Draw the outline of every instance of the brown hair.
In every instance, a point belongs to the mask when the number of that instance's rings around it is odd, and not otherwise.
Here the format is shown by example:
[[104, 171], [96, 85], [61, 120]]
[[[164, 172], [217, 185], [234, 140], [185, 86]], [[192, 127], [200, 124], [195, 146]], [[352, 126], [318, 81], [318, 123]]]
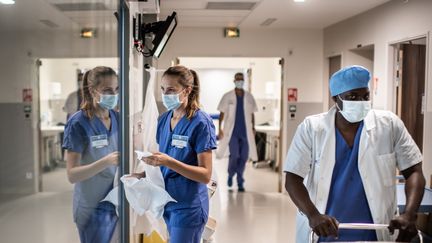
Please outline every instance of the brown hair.
[[104, 78], [109, 77], [116, 76], [115, 72], [112, 68], [103, 66], [98, 66], [86, 72], [83, 78], [82, 101], [81, 108], [89, 118], [93, 117], [95, 110], [95, 103], [92, 94], [90, 93], [90, 89], [96, 89], [96, 87], [100, 85]]
[[169, 68], [164, 72], [163, 76], [168, 76], [177, 77], [179, 84], [186, 88], [191, 86], [192, 90], [188, 97], [188, 103], [186, 109], [186, 115], [188, 119], [191, 119], [200, 106], [199, 100], [200, 84], [198, 76], [196, 72], [181, 65], [177, 65]]

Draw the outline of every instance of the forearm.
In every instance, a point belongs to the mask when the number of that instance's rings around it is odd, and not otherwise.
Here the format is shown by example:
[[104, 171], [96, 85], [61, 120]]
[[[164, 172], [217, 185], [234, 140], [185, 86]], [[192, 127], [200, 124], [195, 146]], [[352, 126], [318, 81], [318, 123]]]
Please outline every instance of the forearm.
[[205, 168], [205, 167], [189, 165], [173, 158], [164, 166], [166, 166], [185, 177], [194, 181], [200, 182], [206, 184], [210, 183], [211, 175], [211, 168]]
[[100, 160], [94, 162], [86, 165], [78, 166], [72, 168], [68, 168], [67, 173], [69, 181], [72, 183], [80, 182], [90, 178], [97, 174], [106, 168], [108, 165], [104, 160], [100, 159]]
[[412, 172], [406, 179], [405, 191], [406, 197], [406, 202], [405, 213], [409, 214], [410, 215], [416, 215], [417, 211], [420, 206], [421, 201], [423, 197], [425, 184], [425, 179], [422, 172], [417, 170], [417, 171]]
[[221, 112], [219, 118], [219, 130], [222, 130], [222, 125], [224, 118], [224, 113]]
[[303, 183], [303, 178], [293, 173], [287, 172], [286, 175], [286, 182], [285, 187], [295, 205], [299, 208], [299, 210], [303, 213], [309, 218], [317, 214], [321, 214], [312, 202], [310, 198], [307, 190]]

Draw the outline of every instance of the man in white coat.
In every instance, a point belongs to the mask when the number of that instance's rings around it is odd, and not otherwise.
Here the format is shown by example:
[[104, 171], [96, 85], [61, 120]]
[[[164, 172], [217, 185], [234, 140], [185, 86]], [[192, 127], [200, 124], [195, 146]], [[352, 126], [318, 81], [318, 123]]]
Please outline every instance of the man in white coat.
[[[350, 66], [335, 73], [330, 80], [330, 92], [336, 104], [328, 112], [308, 117], [299, 125], [288, 152], [284, 168], [286, 175], [286, 189], [298, 209], [296, 243], [308, 242], [308, 234], [313, 230], [320, 242], [333, 241], [389, 241], [391, 238], [388, 230], [339, 230], [339, 223], [364, 223], [389, 224], [390, 234], [396, 229], [400, 230], [397, 241], [410, 241], [417, 233], [415, 224], [417, 212], [424, 192], [425, 181], [422, 170], [422, 155], [401, 120], [391, 112], [371, 109], [368, 84], [370, 79], [369, 71], [361, 66]], [[396, 167], [405, 178], [406, 207], [400, 215], [396, 214], [397, 210], [395, 185]]]
[[233, 178], [236, 174], [239, 193], [240, 192], [244, 192], [244, 179], [243, 175], [246, 163], [248, 159], [257, 160], [257, 154], [255, 140], [254, 136], [255, 132], [254, 125], [254, 112], [257, 112], [257, 106], [254, 97], [248, 92], [243, 89], [244, 83], [244, 77], [242, 73], [236, 73], [234, 81], [235, 89], [225, 94], [222, 98], [218, 106], [218, 110], [220, 111], [219, 128], [219, 138], [220, 142], [218, 146], [217, 157], [220, 158], [224, 157], [229, 151], [228, 180], [228, 186], [231, 187], [233, 183]]

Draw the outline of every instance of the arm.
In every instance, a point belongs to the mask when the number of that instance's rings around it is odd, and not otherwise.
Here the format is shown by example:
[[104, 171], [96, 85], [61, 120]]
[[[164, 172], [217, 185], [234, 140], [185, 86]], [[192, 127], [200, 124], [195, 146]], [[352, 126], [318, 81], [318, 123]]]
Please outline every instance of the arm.
[[318, 236], [332, 236], [337, 237], [338, 233], [338, 223], [336, 219], [332, 217], [325, 215], [321, 214], [310, 199], [307, 189], [303, 183], [303, 178], [291, 172], [286, 172], [286, 180], [285, 187], [295, 205], [298, 207], [301, 212], [305, 214], [309, 221], [309, 225]]
[[92, 163], [85, 165], [78, 165], [81, 158], [81, 154], [76, 152], [66, 150], [67, 175], [70, 183], [74, 183], [78, 182], [83, 181], [90, 178], [100, 172], [106, 168], [111, 165], [117, 165], [118, 161], [119, 154], [118, 152], [114, 152]]
[[212, 152], [213, 151], [209, 150], [198, 154], [198, 166], [189, 165], [173, 158], [165, 154], [159, 152], [155, 153], [152, 156], [142, 159], [147, 163], [154, 166], [158, 166], [162, 165], [167, 167], [175, 171], [185, 177], [194, 181], [206, 184], [210, 182], [211, 177], [212, 173]]
[[252, 114], [252, 129], [255, 134], [255, 117], [253, 112]]
[[219, 123], [219, 139], [222, 139], [224, 135], [222, 127], [222, 125], [224, 117], [224, 112], [220, 112]]
[[419, 163], [406, 169], [401, 172], [404, 177], [406, 181], [405, 189], [406, 199], [406, 205], [405, 210], [402, 214], [391, 221], [389, 227], [392, 234], [396, 228], [401, 230], [397, 239], [397, 241], [409, 241], [417, 235], [416, 223], [417, 213], [420, 206], [421, 201], [423, 197], [425, 184], [425, 179], [423, 175], [421, 163]]

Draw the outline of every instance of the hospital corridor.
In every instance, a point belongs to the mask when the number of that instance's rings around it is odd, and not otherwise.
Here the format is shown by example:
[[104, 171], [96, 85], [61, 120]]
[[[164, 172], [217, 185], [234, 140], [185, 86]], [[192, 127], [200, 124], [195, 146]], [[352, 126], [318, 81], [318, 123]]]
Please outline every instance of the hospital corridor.
[[432, 0], [0, 0], [0, 243], [261, 243], [388, 242], [432, 243], [432, 59]]

